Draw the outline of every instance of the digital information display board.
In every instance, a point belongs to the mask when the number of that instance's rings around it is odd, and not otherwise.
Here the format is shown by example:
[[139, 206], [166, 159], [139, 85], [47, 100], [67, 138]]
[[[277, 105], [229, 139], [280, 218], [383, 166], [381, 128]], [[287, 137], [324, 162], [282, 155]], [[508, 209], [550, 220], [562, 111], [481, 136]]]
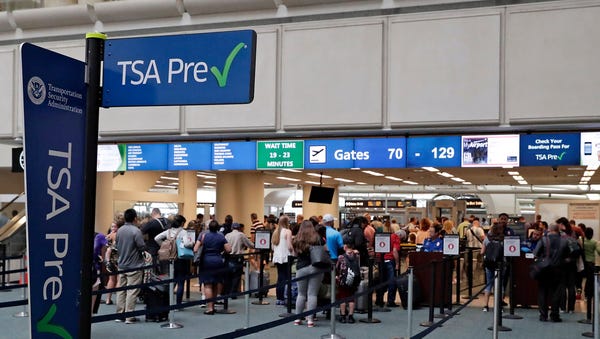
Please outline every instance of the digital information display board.
[[260, 170], [263, 169], [304, 169], [304, 140], [288, 140], [286, 141], [257, 141], [256, 169]]
[[407, 167], [461, 167], [461, 136], [442, 136], [440, 137], [412, 137], [407, 139]]
[[520, 136], [520, 166], [548, 166], [571, 165], [579, 165], [580, 161], [579, 157], [580, 149], [580, 134], [573, 133], [571, 134], [529, 134]]
[[462, 148], [461, 167], [510, 167], [519, 166], [519, 135], [476, 135], [472, 136], [462, 136]]
[[127, 147], [127, 170], [164, 170], [169, 167], [167, 165], [168, 153], [168, 144], [129, 144]]
[[255, 170], [256, 160], [255, 156], [256, 152], [256, 142], [216, 142], [212, 144], [212, 170]]
[[406, 138], [401, 137], [399, 138], [380, 138], [358, 139], [354, 140], [356, 154], [354, 161], [354, 167], [359, 168], [402, 168], [406, 167]]
[[354, 167], [354, 161], [350, 157], [346, 157], [343, 155], [350, 154], [354, 149], [354, 139], [341, 139], [339, 140], [306, 140], [304, 143], [305, 147], [304, 166], [305, 169], [337, 169], [350, 168]]
[[211, 165], [212, 143], [180, 143], [178, 144], [169, 144], [168, 163], [168, 170], [211, 170]]
[[580, 146], [580, 161], [581, 165], [586, 166], [598, 167], [600, 164], [600, 132], [587, 132], [581, 133]]

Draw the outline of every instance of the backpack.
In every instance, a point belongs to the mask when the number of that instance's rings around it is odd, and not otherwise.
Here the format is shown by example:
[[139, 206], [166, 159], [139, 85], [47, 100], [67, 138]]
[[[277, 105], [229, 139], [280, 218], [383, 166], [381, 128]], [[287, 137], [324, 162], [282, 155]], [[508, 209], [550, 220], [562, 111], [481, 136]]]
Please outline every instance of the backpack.
[[563, 238], [565, 239], [567, 247], [567, 256], [565, 260], [565, 262], [575, 262], [582, 254], [582, 249], [578, 241], [574, 238], [570, 236], [564, 236]]
[[357, 258], [353, 259], [349, 258], [346, 254], [342, 254], [338, 260], [339, 264], [339, 270], [337, 280], [339, 286], [349, 288], [355, 288], [359, 286], [361, 279], [360, 271], [360, 267]]
[[167, 238], [162, 242], [158, 251], [158, 257], [159, 261], [175, 260], [177, 258], [177, 254], [176, 239], [181, 229], [179, 229], [175, 235], [171, 237], [169, 231], [167, 231]]
[[490, 240], [488, 244], [485, 246], [484, 259], [483, 265], [486, 268], [494, 270], [498, 267], [496, 265], [504, 260], [504, 255], [503, 251], [504, 247], [503, 242], [498, 240]]

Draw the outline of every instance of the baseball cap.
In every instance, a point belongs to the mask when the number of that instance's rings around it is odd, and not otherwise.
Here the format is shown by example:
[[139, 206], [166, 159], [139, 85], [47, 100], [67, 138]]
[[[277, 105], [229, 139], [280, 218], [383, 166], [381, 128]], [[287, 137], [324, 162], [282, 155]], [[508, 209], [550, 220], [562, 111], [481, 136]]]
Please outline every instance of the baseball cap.
[[334, 215], [329, 214], [325, 214], [323, 217], [323, 222], [332, 222], [336, 219], [332, 216]]
[[233, 223], [231, 227], [234, 229], [238, 229], [242, 227], [241, 226], [239, 223]]

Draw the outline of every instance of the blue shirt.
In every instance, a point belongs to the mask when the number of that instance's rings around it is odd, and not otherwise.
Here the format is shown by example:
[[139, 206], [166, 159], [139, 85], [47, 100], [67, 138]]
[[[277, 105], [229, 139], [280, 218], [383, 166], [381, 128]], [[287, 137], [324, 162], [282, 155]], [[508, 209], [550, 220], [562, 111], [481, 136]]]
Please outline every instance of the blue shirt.
[[337, 260], [338, 256], [338, 253], [341, 253], [343, 249], [343, 240], [341, 234], [330, 226], [326, 226], [326, 244], [329, 251], [330, 256], [332, 260]]
[[430, 238], [426, 238], [424, 241], [422, 249], [425, 252], [442, 252], [443, 250], [443, 238], [439, 238], [432, 240]]

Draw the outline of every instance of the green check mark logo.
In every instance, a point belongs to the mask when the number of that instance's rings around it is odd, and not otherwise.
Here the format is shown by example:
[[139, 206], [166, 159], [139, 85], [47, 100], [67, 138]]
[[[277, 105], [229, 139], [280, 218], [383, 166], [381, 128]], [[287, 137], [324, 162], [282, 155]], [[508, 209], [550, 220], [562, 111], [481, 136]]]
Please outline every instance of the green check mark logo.
[[561, 155], [558, 156], [558, 159], [561, 160], [562, 160], [563, 156], [568, 152], [562, 152]]
[[245, 45], [242, 41], [235, 46], [235, 47], [230, 53], [227, 58], [224, 65], [222, 73], [216, 66], [211, 66], [210, 70], [217, 80], [220, 88], [225, 87], [227, 84], [228, 75], [233, 61], [239, 52]]
[[44, 317], [37, 323], [36, 328], [38, 332], [43, 333], [51, 333], [56, 335], [64, 339], [71, 339], [73, 338], [64, 327], [58, 325], [50, 324], [50, 322], [56, 313], [57, 309], [56, 304], [52, 304], [50, 308]]

